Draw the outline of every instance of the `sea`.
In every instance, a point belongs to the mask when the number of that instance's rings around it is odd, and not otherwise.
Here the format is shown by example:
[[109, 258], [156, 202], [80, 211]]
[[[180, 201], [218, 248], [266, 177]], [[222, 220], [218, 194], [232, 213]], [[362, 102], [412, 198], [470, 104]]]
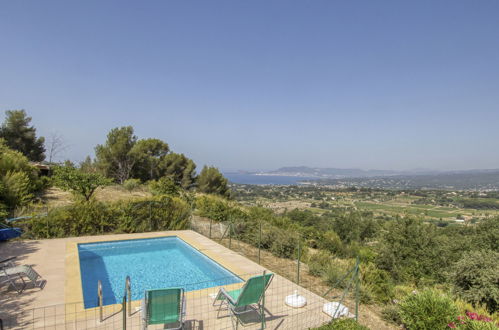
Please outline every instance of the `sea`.
[[286, 176], [262, 175], [249, 174], [241, 173], [223, 173], [224, 175], [230, 182], [238, 184], [244, 184], [267, 185], [297, 185], [304, 181], [318, 179], [316, 178], [308, 177]]

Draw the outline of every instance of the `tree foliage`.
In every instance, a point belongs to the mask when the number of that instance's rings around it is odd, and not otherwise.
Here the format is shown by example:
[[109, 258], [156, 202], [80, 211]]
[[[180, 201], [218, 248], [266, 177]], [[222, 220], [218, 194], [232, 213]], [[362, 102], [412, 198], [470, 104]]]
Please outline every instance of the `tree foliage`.
[[175, 184], [180, 186], [185, 189], [191, 188], [194, 182], [195, 178], [195, 170], [196, 166], [194, 162], [183, 154], [171, 153], [163, 158], [159, 166], [161, 170], [160, 175], [163, 176], [169, 176], [174, 180]]
[[104, 145], [97, 145], [95, 149], [97, 164], [106, 176], [114, 179], [121, 184], [130, 177], [131, 172], [136, 161], [136, 156], [132, 153], [132, 149], [136, 143], [137, 139], [131, 126], [127, 126], [125, 127], [115, 128], [110, 131], [107, 136], [107, 139]]
[[175, 184], [175, 182], [172, 177], [168, 176], [164, 176], [158, 180], [154, 180], [150, 181], [149, 185], [151, 192], [155, 195], [165, 195], [176, 196], [180, 195], [181, 189], [182, 188]]
[[36, 129], [30, 125], [32, 118], [27, 116], [25, 110], [8, 110], [6, 113], [6, 117], [4, 122], [0, 129], [0, 138], [4, 139], [6, 145], [10, 148], [20, 152], [32, 161], [43, 161], [45, 158], [44, 137], [36, 137]]
[[64, 190], [72, 192], [76, 196], [82, 197], [87, 201], [89, 201], [97, 188], [102, 187], [111, 183], [110, 180], [97, 173], [89, 173], [70, 166], [55, 167], [53, 177], [55, 185]]
[[[442, 269], [446, 267], [448, 263], [443, 252], [446, 245], [439, 236], [435, 225], [430, 224], [426, 224], [418, 220], [409, 218], [404, 218], [393, 221], [387, 222], [384, 229], [381, 233], [378, 246], [378, 254], [376, 261], [378, 267], [387, 271], [398, 281], [412, 281], [419, 282], [438, 276]], [[437, 263], [440, 268], [434, 267]]]
[[230, 192], [228, 185], [228, 181], [220, 172], [217, 168], [213, 167], [204, 166], [197, 180], [198, 190], [204, 193], [217, 194], [223, 196], [229, 196]]
[[132, 176], [143, 181], [154, 180], [159, 178], [163, 174], [159, 165], [168, 153], [169, 152], [169, 148], [168, 144], [158, 139], [143, 139], [138, 141], [133, 147], [131, 151], [132, 154], [135, 159], [135, 164], [133, 170]]
[[499, 308], [499, 253], [491, 250], [476, 250], [465, 253], [460, 260], [453, 265], [450, 275], [450, 279], [458, 296], [476, 305], [483, 304], [492, 312]]
[[[95, 173], [99, 172], [98, 169], [97, 164], [92, 160], [90, 156], [88, 156], [83, 160], [85, 161], [80, 162], [79, 167], [81, 171], [88, 173]], [[74, 165], [70, 165], [68, 166], [73, 166], [74, 168]]]
[[139, 140], [134, 134], [134, 129], [130, 126], [111, 129], [104, 145], [99, 145], [95, 148], [96, 154], [96, 164], [103, 174], [121, 184], [130, 178], [135, 178], [143, 181], [156, 180], [166, 176], [172, 178], [175, 184], [185, 189], [192, 188], [195, 178], [195, 170], [196, 166], [193, 161], [182, 154], [170, 153], [168, 144], [161, 140], [152, 138]]

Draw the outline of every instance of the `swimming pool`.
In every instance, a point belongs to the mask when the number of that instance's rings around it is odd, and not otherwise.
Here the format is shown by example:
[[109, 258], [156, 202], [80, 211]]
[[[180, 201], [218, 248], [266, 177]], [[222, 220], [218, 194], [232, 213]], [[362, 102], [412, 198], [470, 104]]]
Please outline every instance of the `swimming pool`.
[[146, 289], [152, 289], [174, 287], [183, 287], [186, 291], [190, 291], [241, 282], [240, 278], [220, 265], [193, 248], [181, 239], [175, 236], [167, 237], [78, 244], [82, 288], [85, 308], [98, 307], [97, 285], [99, 279], [102, 283], [104, 306], [121, 302], [124, 293], [126, 276], [131, 276], [132, 300], [142, 299]]

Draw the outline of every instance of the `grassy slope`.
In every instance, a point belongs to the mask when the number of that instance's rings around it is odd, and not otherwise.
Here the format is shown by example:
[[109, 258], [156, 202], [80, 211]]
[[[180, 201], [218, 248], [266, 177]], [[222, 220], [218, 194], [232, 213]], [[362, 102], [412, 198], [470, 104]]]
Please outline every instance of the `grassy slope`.
[[[149, 192], [143, 189], [138, 189], [134, 191], [130, 192], [122, 188], [121, 186], [116, 185], [102, 188], [97, 190], [95, 194], [95, 199], [102, 201], [113, 201], [124, 200], [143, 197], [152, 196]], [[71, 204], [73, 201], [73, 197], [71, 193], [67, 192], [55, 187], [51, 187], [53, 188], [48, 189], [42, 197], [43, 200], [49, 208]]]

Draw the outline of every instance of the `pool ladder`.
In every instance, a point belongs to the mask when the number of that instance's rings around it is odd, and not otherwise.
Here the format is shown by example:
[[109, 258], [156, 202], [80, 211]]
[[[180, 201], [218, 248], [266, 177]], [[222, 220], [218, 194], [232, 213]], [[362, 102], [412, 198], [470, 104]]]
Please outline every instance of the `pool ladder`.
[[[131, 281], [130, 276], [127, 276], [125, 282], [125, 290], [123, 300], [123, 314], [125, 311], [125, 307], [127, 304], [127, 313], [130, 318], [131, 314], [131, 302], [132, 304], [131, 297]], [[103, 316], [103, 297], [102, 284], [101, 280], [98, 280], [98, 288], [97, 288], [99, 312], [99, 319], [101, 323], [102, 323], [104, 319]], [[125, 303], [128, 301], [128, 304]], [[125, 319], [125, 314], [124, 317]]]
[[132, 302], [131, 297], [131, 281], [130, 276], [128, 276], [126, 277], [125, 286], [125, 297], [126, 297], [128, 302], [127, 307], [128, 316], [130, 317], [131, 315], [131, 307]]
[[99, 319], [102, 324], [103, 320], [103, 300], [102, 285], [101, 280], [98, 280], [98, 286], [97, 290], [98, 296], [99, 316]]

